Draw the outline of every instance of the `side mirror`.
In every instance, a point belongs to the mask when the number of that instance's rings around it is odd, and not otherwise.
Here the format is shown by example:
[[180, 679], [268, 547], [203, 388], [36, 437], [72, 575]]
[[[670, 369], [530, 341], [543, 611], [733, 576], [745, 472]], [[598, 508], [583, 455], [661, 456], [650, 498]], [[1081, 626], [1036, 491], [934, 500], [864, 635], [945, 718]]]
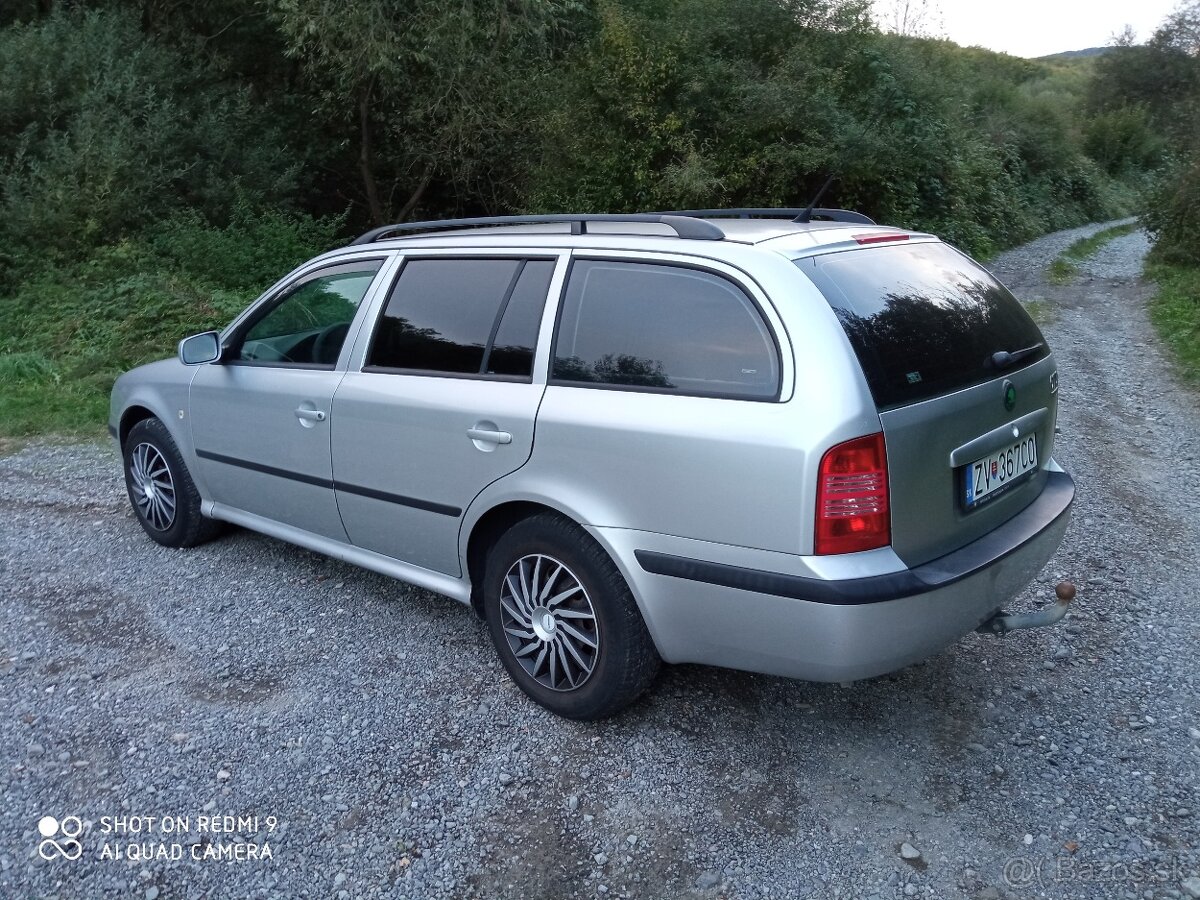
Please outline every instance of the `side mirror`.
[[178, 359], [185, 365], [190, 366], [208, 363], [218, 360], [222, 354], [218, 331], [210, 331], [185, 338], [178, 344]]

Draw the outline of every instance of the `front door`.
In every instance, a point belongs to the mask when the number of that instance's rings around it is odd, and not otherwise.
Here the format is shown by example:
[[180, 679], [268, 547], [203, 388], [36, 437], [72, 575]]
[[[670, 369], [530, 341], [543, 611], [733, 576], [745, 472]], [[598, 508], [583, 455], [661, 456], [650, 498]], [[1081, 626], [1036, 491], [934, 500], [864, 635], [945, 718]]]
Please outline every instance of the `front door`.
[[407, 259], [383, 309], [361, 371], [349, 371], [334, 397], [332, 440], [337, 503], [350, 540], [358, 546], [440, 573], [459, 576], [458, 538], [463, 511], [485, 486], [525, 464], [532, 451], [535, 417], [544, 389], [544, 378], [533, 379], [535, 348], [556, 260], [496, 256], [490, 259], [434, 257]]
[[330, 446], [330, 414], [333, 394], [343, 373], [336, 365], [357, 311], [383, 262], [371, 258], [307, 272], [257, 309], [227, 337], [222, 360], [199, 368], [191, 384], [190, 409], [193, 438], [201, 476], [213, 501], [336, 540], [346, 541], [334, 498]]

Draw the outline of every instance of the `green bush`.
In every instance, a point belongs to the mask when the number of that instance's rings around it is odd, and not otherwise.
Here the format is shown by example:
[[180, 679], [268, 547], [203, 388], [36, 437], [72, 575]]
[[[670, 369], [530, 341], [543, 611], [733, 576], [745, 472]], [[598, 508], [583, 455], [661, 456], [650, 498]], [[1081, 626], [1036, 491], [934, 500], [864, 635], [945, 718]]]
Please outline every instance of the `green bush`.
[[933, 40], [880, 35], [855, 18], [849, 3], [697, 0], [601, 0], [591, 36], [567, 55], [545, 85], [538, 125], [545, 156], [531, 171], [527, 204], [535, 209], [635, 210], [696, 206], [804, 206], [829, 172], [838, 176], [824, 203], [860, 209], [882, 222], [933, 231], [971, 252], [985, 255], [1045, 232], [1128, 213], [1128, 192], [1113, 189], [1115, 178], [1082, 153], [1077, 119], [1088, 83], [1075, 71]]
[[1156, 135], [1148, 110], [1141, 106], [1130, 106], [1098, 113], [1085, 126], [1083, 144], [1084, 151], [1111, 175], [1122, 175], [1144, 171], [1156, 165], [1163, 151], [1163, 140]]
[[1161, 176], [1150, 194], [1142, 219], [1154, 243], [1154, 255], [1157, 260], [1173, 265], [1200, 266], [1200, 153], [1187, 159], [1178, 161]]
[[42, 20], [0, 30], [0, 241], [8, 266], [21, 265], [25, 256], [58, 250], [74, 252], [131, 235], [179, 208], [193, 209], [210, 221], [222, 222], [239, 198], [251, 197], [260, 205], [278, 205], [293, 192], [295, 171], [275, 134], [254, 112], [247, 93], [220, 86], [216, 75], [194, 57], [144, 35], [132, 10], [106, 9], [82, 13], [58, 12]]
[[47, 431], [95, 430], [102, 426], [112, 383], [122, 371], [151, 360], [170, 356], [182, 336], [224, 326], [264, 289], [302, 261], [329, 247], [338, 222], [271, 213], [255, 217], [243, 209], [228, 228], [205, 226], [194, 216], [181, 216], [138, 236], [98, 249], [70, 264], [46, 263], [11, 290], [0, 292], [0, 433], [23, 434]]
[[223, 228], [210, 227], [194, 211], [178, 214], [145, 234], [144, 241], [149, 251], [171, 268], [185, 272], [198, 281], [233, 290], [262, 290], [300, 263], [335, 244], [342, 219], [314, 219], [308, 216], [278, 212], [257, 212], [242, 198], [233, 208], [229, 225]]

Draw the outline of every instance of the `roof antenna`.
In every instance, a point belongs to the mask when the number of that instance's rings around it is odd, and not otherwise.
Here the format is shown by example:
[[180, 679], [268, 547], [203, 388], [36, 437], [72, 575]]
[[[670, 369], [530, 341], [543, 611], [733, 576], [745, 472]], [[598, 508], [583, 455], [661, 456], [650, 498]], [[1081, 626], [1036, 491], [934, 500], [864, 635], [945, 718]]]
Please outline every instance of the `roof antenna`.
[[792, 221], [799, 223], [810, 223], [812, 214], [818, 203], [831, 185], [835, 178], [835, 174], [830, 174], [824, 184], [817, 193], [808, 207]]

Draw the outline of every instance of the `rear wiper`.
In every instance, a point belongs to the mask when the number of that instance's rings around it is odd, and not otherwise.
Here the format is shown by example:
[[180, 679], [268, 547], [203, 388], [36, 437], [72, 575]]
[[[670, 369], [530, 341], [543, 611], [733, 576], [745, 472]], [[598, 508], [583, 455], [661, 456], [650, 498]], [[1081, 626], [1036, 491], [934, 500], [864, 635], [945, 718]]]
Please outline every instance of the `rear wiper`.
[[1044, 343], [1039, 343], [1032, 346], [1014, 351], [999, 350], [990, 356], [989, 363], [994, 369], [1006, 369], [1035, 353], [1044, 347]]

